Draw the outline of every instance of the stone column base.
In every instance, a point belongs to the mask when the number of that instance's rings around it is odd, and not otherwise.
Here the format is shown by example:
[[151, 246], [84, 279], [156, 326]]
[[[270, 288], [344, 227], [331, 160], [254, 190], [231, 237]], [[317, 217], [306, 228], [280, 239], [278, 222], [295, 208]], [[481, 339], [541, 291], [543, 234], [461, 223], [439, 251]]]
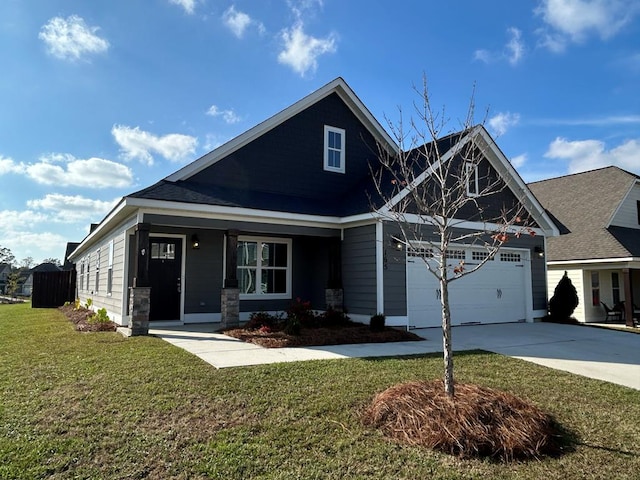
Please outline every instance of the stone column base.
[[150, 297], [151, 287], [130, 287], [129, 304], [129, 308], [130, 318], [128, 328], [128, 332], [129, 336], [148, 335], [149, 329]]
[[342, 312], [344, 307], [343, 296], [343, 289], [336, 289], [327, 288], [325, 291], [325, 301], [327, 310], [331, 309], [335, 311]]
[[223, 288], [221, 291], [221, 323], [223, 328], [227, 328], [234, 327], [239, 325], [239, 288]]

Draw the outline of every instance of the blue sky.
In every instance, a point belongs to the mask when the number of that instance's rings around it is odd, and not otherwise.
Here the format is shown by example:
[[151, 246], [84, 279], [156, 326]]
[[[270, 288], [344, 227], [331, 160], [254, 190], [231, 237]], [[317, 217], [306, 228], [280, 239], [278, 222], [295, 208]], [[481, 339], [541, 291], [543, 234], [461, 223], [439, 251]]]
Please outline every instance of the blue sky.
[[341, 75], [380, 122], [399, 120], [399, 106], [407, 117], [416, 98], [413, 88], [426, 74], [434, 107], [444, 107], [454, 130], [465, 115], [474, 84], [478, 122], [486, 115], [487, 127], [526, 182], [614, 164], [640, 175], [640, 4], [635, 0], [511, 0], [442, 2], [338, 0], [108, 0], [1, 0], [0, 13], [0, 246], [10, 248], [17, 258], [62, 258], [66, 241], [81, 241], [91, 222], [99, 222], [119, 198], [155, 182], [302, 98], [336, 77]]

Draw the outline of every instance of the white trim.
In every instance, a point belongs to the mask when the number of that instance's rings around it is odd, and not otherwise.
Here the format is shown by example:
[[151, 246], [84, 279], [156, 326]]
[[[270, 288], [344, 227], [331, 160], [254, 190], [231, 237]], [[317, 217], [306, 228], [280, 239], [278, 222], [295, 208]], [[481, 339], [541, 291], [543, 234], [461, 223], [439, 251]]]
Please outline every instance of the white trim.
[[614, 258], [596, 259], [592, 259], [556, 261], [547, 261], [547, 266], [579, 265], [588, 264], [599, 264], [610, 263], [614, 264], [623, 263], [636, 262], [640, 262], [640, 258], [636, 257], [627, 257], [623, 258]]
[[377, 312], [373, 313], [384, 313], [384, 257], [383, 224], [381, 220], [376, 223], [376, 301]]
[[[469, 197], [475, 197], [479, 196], [479, 185], [478, 164], [474, 162], [465, 161], [465, 172], [466, 194]], [[473, 176], [474, 191], [472, 192], [469, 187], [470, 185], [471, 176]], [[470, 172], [468, 171], [473, 170]]]
[[[340, 173], [345, 173], [346, 157], [346, 130], [341, 128], [327, 125], [324, 125], [324, 139], [323, 162], [323, 167], [325, 171]], [[338, 167], [332, 166], [329, 165], [329, 151], [339, 151], [340, 155], [340, 162]], [[340, 135], [340, 148], [338, 149], [329, 147], [329, 137], [330, 133], [335, 133]]]
[[[254, 242], [258, 245], [263, 242], [266, 243], [277, 243], [287, 245], [287, 266], [285, 270], [286, 274], [286, 293], [257, 293], [249, 294], [239, 293], [239, 301], [248, 300], [288, 300], [292, 298], [292, 238], [269, 236], [250, 236], [238, 235], [238, 243], [243, 242]], [[256, 282], [258, 279], [258, 272], [262, 267], [256, 266]], [[257, 260], [261, 260], [259, 254], [257, 254]], [[277, 268], [282, 271], [282, 266]]]
[[185, 180], [219, 161], [223, 158], [234, 152], [301, 112], [333, 93], [337, 93], [340, 97], [364, 125], [390, 150], [397, 151], [397, 147], [394, 141], [342, 78], [338, 77], [324, 86], [273, 116], [252, 128], [165, 178], [165, 180], [172, 181]]

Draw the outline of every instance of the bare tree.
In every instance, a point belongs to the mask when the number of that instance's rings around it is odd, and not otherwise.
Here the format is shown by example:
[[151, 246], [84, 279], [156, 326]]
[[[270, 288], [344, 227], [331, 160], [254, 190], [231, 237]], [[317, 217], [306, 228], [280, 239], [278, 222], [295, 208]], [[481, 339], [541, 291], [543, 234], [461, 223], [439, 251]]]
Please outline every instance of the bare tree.
[[61, 262], [58, 258], [51, 257], [43, 259], [41, 263], [50, 263], [60, 267], [62, 266]]
[[[489, 137], [482, 124], [474, 124], [474, 99], [472, 95], [467, 116], [458, 132], [445, 134], [448, 122], [443, 111], [433, 111], [425, 77], [422, 89], [414, 88], [421, 102], [414, 104], [415, 112], [407, 130], [403, 124], [401, 111], [399, 123], [387, 122], [399, 149], [393, 153], [379, 145], [379, 168], [373, 168], [377, 193], [382, 201], [376, 210], [382, 219], [397, 226], [398, 241], [403, 244], [410, 255], [421, 258], [429, 271], [439, 281], [442, 322], [445, 391], [450, 396], [454, 396], [454, 381], [449, 294], [449, 284], [475, 272], [493, 258], [500, 248], [512, 236], [519, 236], [524, 233], [533, 234], [526, 211], [514, 196], [502, 194], [509, 190], [504, 179], [491, 166], [485, 157], [491, 147]], [[450, 246], [456, 244], [472, 245], [484, 252], [473, 266], [451, 259], [448, 254]], [[473, 221], [474, 229], [461, 228], [463, 219], [467, 224]], [[501, 209], [494, 206], [502, 203]]]

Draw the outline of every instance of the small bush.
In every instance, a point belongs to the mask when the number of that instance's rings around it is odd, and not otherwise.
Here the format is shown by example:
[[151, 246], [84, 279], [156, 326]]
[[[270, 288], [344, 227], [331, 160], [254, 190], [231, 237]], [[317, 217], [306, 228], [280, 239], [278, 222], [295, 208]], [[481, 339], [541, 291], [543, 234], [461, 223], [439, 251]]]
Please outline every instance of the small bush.
[[385, 324], [386, 318], [384, 314], [379, 313], [375, 315], [373, 315], [370, 319], [370, 327], [371, 331], [378, 332], [383, 331], [385, 328]]
[[81, 303], [79, 299], [76, 299], [74, 302], [74, 308], [75, 310], [79, 310], [81, 307]]
[[297, 318], [287, 318], [283, 332], [288, 335], [299, 336], [301, 333], [301, 324]]
[[97, 310], [97, 312], [89, 317], [88, 320], [89, 323], [109, 323], [110, 319], [105, 308], [101, 308]]
[[565, 273], [557, 285], [554, 290], [554, 294], [549, 302], [549, 316], [552, 321], [564, 323], [570, 323], [570, 318], [579, 302], [577, 292], [566, 272]]
[[91, 309], [93, 302], [91, 298], [88, 298], [85, 303], [85, 308], [87, 309]]
[[311, 307], [311, 303], [308, 301], [302, 301], [298, 296], [293, 304], [292, 303], [286, 313], [287, 315], [287, 320], [297, 320], [300, 325], [307, 327], [313, 327], [317, 326], [317, 318]]
[[337, 327], [344, 326], [350, 323], [350, 319], [344, 312], [335, 310], [330, 308], [318, 316], [317, 320], [318, 326], [323, 327]]
[[279, 323], [282, 321], [281, 316], [275, 315], [265, 312], [255, 312], [250, 315], [249, 321], [244, 325], [244, 329], [251, 330], [255, 330], [260, 329], [263, 327], [268, 327], [272, 329]]

